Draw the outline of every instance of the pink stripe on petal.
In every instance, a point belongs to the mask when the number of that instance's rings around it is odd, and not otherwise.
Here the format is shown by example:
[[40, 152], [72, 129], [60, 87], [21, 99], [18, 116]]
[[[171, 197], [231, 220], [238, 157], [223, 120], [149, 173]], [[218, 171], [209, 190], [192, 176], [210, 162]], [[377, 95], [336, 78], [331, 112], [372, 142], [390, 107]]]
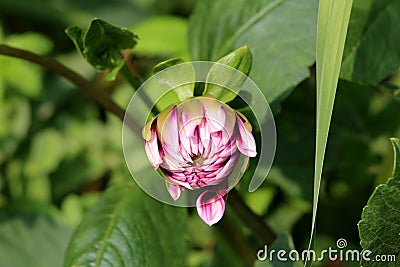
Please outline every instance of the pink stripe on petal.
[[152, 130], [151, 128], [151, 136], [150, 141], [146, 141], [145, 144], [145, 150], [148, 158], [150, 162], [154, 167], [156, 170], [162, 162], [162, 157], [160, 154], [160, 152], [158, 146], [158, 142], [156, 130], [154, 127]]
[[225, 201], [223, 196], [218, 196], [215, 191], [207, 190], [201, 193], [196, 202], [197, 210], [199, 217], [206, 223], [210, 226], [218, 222], [222, 217], [224, 213], [225, 209]]
[[168, 191], [172, 198], [176, 201], [180, 196], [184, 189], [181, 186], [169, 183], [170, 182], [166, 182]]
[[253, 135], [246, 129], [244, 124], [240, 116], [236, 115], [237, 119], [237, 124], [239, 132], [239, 136], [237, 138], [236, 143], [238, 148], [241, 153], [247, 156], [251, 157], [255, 157], [257, 154], [255, 141]]
[[[188, 189], [193, 190], [193, 189], [189, 183], [185, 181], [186, 179], [186, 178], [183, 173], [179, 173], [169, 172], [161, 168], [162, 172], [166, 178], [168, 180], [172, 182], [172, 183], [176, 183], [176, 184]], [[180, 176], [182, 177], [179, 177]]]
[[210, 127], [210, 132], [215, 132], [223, 130], [223, 129], [225, 122], [225, 113], [223, 108], [217, 101], [218, 105], [218, 106], [211, 105], [209, 106], [205, 106], [205, 117], [207, 118], [207, 122]]
[[178, 124], [178, 120], [177, 109], [175, 106], [167, 116], [164, 123], [159, 130], [159, 132], [161, 135], [161, 139], [162, 143], [167, 145], [170, 149], [176, 153], [179, 151], [179, 141]]
[[204, 148], [203, 153], [204, 155], [204, 151], [207, 151], [209, 146], [210, 140], [210, 132], [209, 127], [204, 119], [198, 127], [199, 131], [199, 136]]
[[239, 153], [236, 153], [232, 155], [228, 161], [229, 162], [226, 162], [224, 166], [216, 171], [214, 173], [216, 179], [222, 180], [231, 174], [239, 158]]

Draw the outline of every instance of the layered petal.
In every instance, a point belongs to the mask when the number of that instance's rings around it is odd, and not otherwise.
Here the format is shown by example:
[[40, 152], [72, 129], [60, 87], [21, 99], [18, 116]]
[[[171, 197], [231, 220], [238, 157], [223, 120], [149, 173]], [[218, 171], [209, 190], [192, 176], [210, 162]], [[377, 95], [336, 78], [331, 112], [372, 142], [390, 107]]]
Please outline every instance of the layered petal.
[[217, 192], [210, 190], [206, 190], [201, 193], [196, 202], [197, 212], [201, 219], [210, 226], [218, 222], [222, 217], [224, 213], [225, 209], [225, 201], [224, 196], [217, 195]]
[[146, 152], [152, 164], [157, 170], [158, 166], [166, 178], [168, 192], [174, 200], [178, 199], [184, 190], [191, 190], [206, 189], [199, 196], [196, 202], [197, 210], [200, 217], [210, 226], [216, 223], [222, 218], [225, 208], [225, 196], [229, 178], [236, 165], [241, 154], [250, 157], [256, 156], [256, 146], [251, 127], [245, 116], [235, 111], [225, 104], [211, 97], [197, 97], [169, 107], [154, 118], [146, 125], [143, 131], [143, 137], [146, 142]]
[[162, 154], [161, 156], [158, 145], [157, 133], [155, 128], [154, 126], [151, 130], [151, 135], [150, 140], [145, 142], [145, 150], [149, 160], [154, 167], [156, 170], [163, 161], [162, 158]]
[[255, 157], [257, 154], [256, 149], [256, 145], [255, 140], [251, 132], [246, 128], [244, 123], [239, 115], [236, 115], [237, 119], [237, 126], [239, 134], [236, 141], [237, 146], [240, 152], [245, 155], [251, 157]]
[[167, 182], [167, 187], [168, 191], [172, 198], [176, 201], [180, 196], [184, 189], [181, 186]]

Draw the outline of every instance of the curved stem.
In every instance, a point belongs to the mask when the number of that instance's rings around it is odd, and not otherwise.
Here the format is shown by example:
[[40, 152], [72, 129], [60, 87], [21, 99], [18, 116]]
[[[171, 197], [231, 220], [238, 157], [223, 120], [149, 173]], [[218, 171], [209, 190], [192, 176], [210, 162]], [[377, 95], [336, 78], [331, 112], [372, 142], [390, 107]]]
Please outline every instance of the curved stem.
[[[112, 100], [106, 92], [98, 88], [89, 81], [77, 73], [55, 60], [45, 57], [36, 54], [28, 51], [16, 48], [11, 47], [0, 43], [0, 54], [8, 56], [22, 59], [42, 66], [47, 69], [56, 73], [72, 82], [76, 86], [82, 89], [104, 108], [112, 113], [122, 120], [124, 121], [125, 111], [112, 101]], [[137, 133], [141, 132], [140, 128], [136, 125], [131, 120], [127, 119], [125, 121], [132, 130]]]
[[216, 223], [216, 227], [226, 241], [228, 242], [230, 246], [237, 255], [239, 255], [246, 267], [247, 266], [253, 266], [256, 259], [257, 252], [253, 248], [249, 246], [248, 241], [244, 235], [241, 228], [236, 225], [227, 213], [217, 225]]
[[265, 223], [263, 218], [252, 211], [243, 200], [237, 191], [234, 189], [229, 192], [228, 202], [231, 206], [233, 210], [240, 219], [248, 228], [252, 230], [258, 240], [263, 244], [271, 245], [276, 238], [276, 233]]

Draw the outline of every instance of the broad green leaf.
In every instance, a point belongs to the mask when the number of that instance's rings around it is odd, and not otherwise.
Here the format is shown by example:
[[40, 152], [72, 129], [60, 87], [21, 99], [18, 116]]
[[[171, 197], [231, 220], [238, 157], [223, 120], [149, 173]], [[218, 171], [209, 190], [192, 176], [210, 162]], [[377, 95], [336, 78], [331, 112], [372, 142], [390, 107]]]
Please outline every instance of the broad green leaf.
[[100, 19], [94, 19], [91, 23], [89, 28], [87, 31], [77, 26], [72, 26], [66, 29], [66, 33], [74, 43], [76, 47], [90, 64], [98, 70], [111, 69], [105, 76], [105, 81], [113, 81], [118, 73], [125, 63], [121, 50], [126, 49], [131, 49], [136, 45], [138, 37], [127, 29], [118, 27]]
[[309, 76], [309, 68], [315, 60], [315, 46], [317, 14], [317, 0], [302, 1], [292, 0], [239, 0], [235, 1], [227, 0], [216, 1], [212, 0], [205, 0], [198, 3], [190, 22], [189, 31], [189, 47], [194, 60], [217, 60], [236, 48], [247, 44], [254, 55], [253, 61], [252, 72], [250, 76], [263, 92], [269, 102], [279, 101], [286, 97], [297, 84]]
[[[290, 260], [289, 253], [290, 251], [295, 249], [294, 244], [292, 238], [290, 234], [285, 233], [280, 235], [272, 245], [271, 247], [265, 246], [259, 251], [257, 256], [261, 258], [255, 263], [254, 267], [299, 267], [301, 266], [300, 262]], [[277, 252], [281, 250], [285, 251], [285, 255], [281, 257], [287, 258], [287, 261], [279, 260], [277, 257]], [[270, 254], [273, 249], [276, 252]], [[297, 256], [293, 255], [292, 258]]]
[[[366, 267], [381, 267], [379, 266], [392, 267], [399, 266], [400, 256], [400, 209], [399, 211], [400, 203], [400, 139], [394, 138], [390, 141], [392, 141], [394, 152], [394, 165], [392, 177], [388, 180], [386, 184], [379, 185], [369, 199], [367, 205], [364, 209], [362, 215], [362, 219], [359, 224], [359, 231], [362, 249], [372, 251], [368, 256], [372, 261], [362, 260], [361, 266]], [[374, 261], [375, 257], [379, 255], [394, 255], [396, 260], [391, 262], [384, 262]]]
[[85, 33], [84, 29], [78, 26], [72, 26], [68, 28], [67, 28], [65, 32], [72, 41], [79, 52], [83, 55], [85, 47], [84, 43]]
[[[194, 93], [195, 69], [190, 63], [180, 64], [178, 59], [173, 59], [162, 62], [154, 67], [153, 71], [156, 72], [154, 76], [143, 84], [143, 91], [152, 99], [156, 102], [157, 109], [161, 111], [172, 104], [176, 104], [193, 97]], [[160, 92], [167, 92], [160, 99]]]
[[128, 267], [139, 266], [183, 266], [186, 253], [186, 232], [187, 218], [185, 209], [169, 206], [157, 201], [146, 195], [138, 188], [131, 183], [121, 183], [110, 188], [88, 213], [75, 233], [68, 249], [64, 266], [68, 267], [89, 266], [95, 267], [102, 266], [124, 266]]
[[318, 26], [316, 52], [317, 100], [316, 144], [315, 153], [315, 160], [313, 206], [311, 233], [309, 248], [311, 246], [313, 238], [318, 204], [319, 193], [321, 182], [322, 172], [328, 135], [340, 69], [351, 9], [352, 5], [352, 0], [337, 1], [331, 0], [322, 0], [320, 3], [318, 17]]
[[44, 216], [22, 215], [17, 215], [9, 216], [9, 214], [1, 213], [0, 216], [0, 266], [24, 267], [28, 266], [33, 267], [61, 267], [65, 251], [73, 230], [66, 226], [60, 224]]
[[340, 77], [355, 82], [365, 84], [377, 84], [395, 72], [400, 69], [400, 11], [400, 1], [396, 0], [354, 0], [353, 10], [350, 19], [348, 37], [345, 47]]
[[187, 44], [187, 39], [188, 23], [186, 19], [172, 16], [156, 16], [145, 20], [132, 27], [133, 31], [140, 36], [140, 41], [135, 49], [136, 53], [154, 56], [179, 57], [187, 59], [189, 58], [189, 54]]
[[[243, 46], [230, 53], [217, 61], [218, 64], [213, 65], [207, 76], [206, 83], [203, 95], [210, 94], [214, 96], [219, 100], [226, 103], [232, 100], [236, 97], [241, 85], [243, 84], [247, 76], [250, 72], [252, 64], [252, 55], [248, 46]], [[239, 71], [245, 75], [239, 75], [237, 71]], [[231, 67], [229, 69], [225, 66]]]

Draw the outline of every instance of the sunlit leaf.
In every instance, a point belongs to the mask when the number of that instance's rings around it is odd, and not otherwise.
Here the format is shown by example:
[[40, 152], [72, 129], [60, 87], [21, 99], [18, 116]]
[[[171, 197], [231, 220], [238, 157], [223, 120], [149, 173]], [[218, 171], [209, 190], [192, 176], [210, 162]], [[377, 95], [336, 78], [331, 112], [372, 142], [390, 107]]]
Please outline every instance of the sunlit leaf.
[[313, 207], [310, 242], [309, 247], [311, 246], [314, 234], [321, 180], [326, 147], [331, 119], [334, 103], [340, 68], [347, 31], [351, 8], [352, 4], [352, 0], [340, 1], [326, 0], [320, 2], [318, 17], [318, 27], [316, 53], [317, 99], [316, 141], [315, 156]]
[[166, 205], [155, 200], [146, 195], [131, 183], [122, 183], [109, 189], [89, 212], [75, 233], [66, 256], [65, 267], [80, 266], [91, 266], [95, 267], [102, 266], [178, 266], [183, 266], [186, 253], [186, 210]]
[[315, 59], [315, 45], [317, 18], [317, 0], [306, 1], [288, 0], [240, 0], [236, 1], [226, 0], [219, 1], [208, 0], [199, 2], [190, 21], [189, 32], [189, 47], [194, 60], [217, 60], [236, 48], [247, 44], [254, 55], [251, 77], [263, 92], [269, 102], [279, 101], [286, 97], [297, 84], [309, 76], [309, 71], [308, 67], [312, 65]]
[[[246, 81], [246, 77], [250, 72], [252, 64], [252, 55], [248, 46], [243, 46], [230, 53], [217, 61], [218, 64], [212, 66], [207, 76], [206, 83], [203, 95], [209, 94], [213, 95], [217, 99], [223, 102], [228, 102], [232, 100], [236, 97], [241, 85]], [[229, 69], [225, 66], [231, 67]]]

